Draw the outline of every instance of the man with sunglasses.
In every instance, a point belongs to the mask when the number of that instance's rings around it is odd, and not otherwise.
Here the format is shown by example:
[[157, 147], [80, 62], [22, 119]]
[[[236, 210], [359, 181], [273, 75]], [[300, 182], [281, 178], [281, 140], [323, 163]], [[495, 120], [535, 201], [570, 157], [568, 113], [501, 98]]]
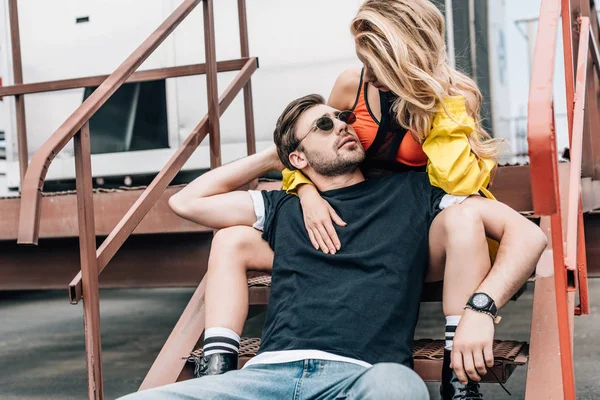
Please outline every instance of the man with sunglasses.
[[[417, 400], [430, 398], [425, 384], [412, 369], [412, 344], [428, 257], [428, 230], [447, 194], [430, 185], [426, 173], [409, 172], [366, 181], [359, 168], [366, 154], [349, 122], [353, 121], [352, 112], [341, 112], [325, 105], [322, 96], [310, 95], [293, 101], [278, 119], [274, 135], [276, 147], [207, 172], [171, 198], [170, 205], [179, 216], [219, 230], [220, 240], [226, 240], [227, 228], [252, 227], [263, 231], [263, 237], [274, 251], [271, 291], [260, 351], [243, 369], [173, 384], [128, 396], [127, 400], [140, 399], [406, 399]], [[346, 246], [334, 255], [324, 253], [311, 246], [304, 225], [299, 199], [282, 191], [234, 191], [256, 177], [282, 166], [272, 161], [275, 150], [286, 167], [300, 170], [311, 179], [322, 195], [349, 223], [337, 231]], [[520, 229], [525, 237], [539, 237], [539, 229], [514, 212], [508, 215], [504, 210], [501, 217], [520, 222], [511, 227]], [[479, 207], [494, 213], [498, 206], [486, 199], [473, 199]]]

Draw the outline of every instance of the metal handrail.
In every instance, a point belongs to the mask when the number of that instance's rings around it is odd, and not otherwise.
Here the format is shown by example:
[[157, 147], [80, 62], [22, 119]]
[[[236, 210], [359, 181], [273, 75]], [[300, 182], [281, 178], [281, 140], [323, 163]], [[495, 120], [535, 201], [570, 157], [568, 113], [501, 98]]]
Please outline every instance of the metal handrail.
[[[554, 268], [554, 274], [558, 327], [558, 333], [561, 365], [563, 394], [565, 399], [575, 399], [575, 389], [567, 293], [568, 287], [564, 255], [561, 208], [560, 199], [553, 102], [553, 83], [555, 52], [561, 6], [560, 0], [543, 0], [541, 6], [536, 43], [533, 61], [529, 96], [528, 115], [528, 137], [532, 194], [534, 210], [537, 215], [550, 217]], [[562, 18], [570, 18], [570, 9], [563, 9]], [[570, 79], [567, 72], [567, 85]], [[565, 61], [569, 55], [565, 52]]]
[[37, 244], [39, 232], [40, 208], [41, 193], [48, 168], [56, 155], [75, 135], [91, 117], [108, 99], [133, 73], [200, 2], [202, 0], [185, 0], [112, 74], [81, 105], [56, 131], [35, 154], [28, 168], [22, 183], [21, 204], [19, 221], [18, 244]]
[[[569, 0], [543, 0], [541, 9], [534, 57], [529, 100], [528, 136], [530, 153], [532, 190], [535, 213], [550, 217], [554, 274], [563, 393], [565, 399], [575, 399], [571, 332], [572, 322], [569, 315], [568, 292], [578, 290], [580, 303], [575, 309], [576, 315], [589, 313], [586, 257], [582, 205], [581, 178], [585, 166], [585, 175], [597, 178], [598, 144], [590, 146], [594, 127], [598, 126], [598, 112], [595, 88], [586, 86], [589, 81], [594, 85], [593, 74], [600, 74], [600, 55], [596, 41], [596, 33], [590, 23], [590, 15], [596, 22], [594, 9], [584, 2], [571, 5]], [[562, 23], [563, 44], [570, 158], [568, 187], [565, 195], [564, 214], [561, 209], [560, 186], [557, 171], [558, 166], [554, 120], [553, 98], [553, 79], [556, 41], [559, 15]], [[574, 40], [572, 15], [578, 15], [578, 39]], [[594, 67], [588, 67], [590, 52]], [[586, 111], [586, 102], [590, 103], [591, 110]], [[566, 225], [566, 236], [563, 235], [563, 224]], [[573, 47], [577, 47], [577, 55], [573, 51]], [[590, 118], [589, 126], [585, 116]]]
[[[77, 78], [29, 83], [16, 84], [8, 86], [0, 86], [0, 98], [10, 96], [16, 96], [66, 90], [100, 86], [110, 75], [98, 75]], [[183, 77], [197, 75], [202, 75], [207, 73], [207, 67], [205, 63], [144, 70], [134, 72], [124, 83], [146, 82], [170, 78]], [[238, 71], [244, 66], [249, 57], [242, 57], [242, 58], [217, 62], [217, 72], [225, 72]]]
[[[536, 45], [533, 59], [531, 79], [528, 102], [528, 133], [527, 137], [531, 167], [531, 174], [532, 196], [534, 208], [537, 215], [551, 215], [557, 212], [560, 200], [558, 189], [554, 183], [558, 181], [556, 142], [554, 134], [553, 99], [553, 89], [552, 84], [554, 69], [555, 47], [560, 5], [557, 0], [542, 2], [538, 27], [538, 40]], [[542, 47], [537, 45], [542, 37], [552, 44]], [[547, 173], [551, 173], [551, 179], [548, 179]]]
[[577, 58], [577, 65], [573, 113], [573, 117], [572, 130], [570, 136], [570, 169], [568, 195], [567, 222], [566, 249], [567, 268], [573, 271], [577, 268], [579, 214], [580, 210], [582, 155], [583, 149], [585, 94], [586, 89], [588, 56], [590, 49], [590, 25], [588, 17], [581, 17], [580, 22], [580, 36], [578, 53]]
[[[111, 232], [98, 249], [96, 254], [98, 261], [97, 267], [100, 274], [128, 237], [138, 225], [185, 163], [201, 143], [208, 133], [208, 117], [206, 116], [192, 131], [184, 143], [172, 157], [135, 202], [130, 209]], [[219, 117], [223, 114], [240, 90], [248, 83], [251, 76], [256, 70], [258, 66], [257, 58], [249, 58], [245, 65], [237, 76], [230, 84], [219, 99]], [[82, 299], [82, 274], [80, 271], [69, 284], [69, 296], [72, 304], [76, 304]]]
[[[88, 399], [104, 399], [103, 387], [98, 278], [99, 274], [152, 207], [204, 138], [210, 133], [211, 167], [220, 165], [220, 147], [219, 118], [243, 88], [246, 119], [246, 138], [248, 142], [255, 142], [253, 122], [250, 78], [258, 66], [258, 59], [248, 57], [248, 44], [245, 0], [238, 0], [241, 51], [243, 59], [217, 63], [215, 49], [213, 0], [203, 0], [204, 29], [206, 64], [146, 71], [133, 73], [202, 0], [184, 0], [182, 4], [127, 58], [61, 126], [35, 154], [22, 182], [18, 243], [37, 244], [39, 228], [41, 192], [47, 170], [54, 157], [70, 140], [74, 138], [77, 202], [81, 271], [72, 283], [70, 293], [71, 300], [84, 298], [84, 316], [86, 353], [88, 377]], [[207, 89], [208, 113], [192, 132], [187, 139], [111, 232], [100, 248], [96, 249], [96, 241], [92, 184], [89, 121], [94, 114], [121, 85], [127, 81], [164, 77], [191, 75], [199, 72], [207, 75]], [[74, 85], [89, 84], [100, 77], [88, 77], [77, 79], [24, 85], [20, 84], [0, 91], [0, 95], [9, 93], [19, 99], [26, 91], [33, 92], [67, 88]], [[217, 89], [217, 73], [221, 68], [241, 69], [219, 100]], [[11, 23], [16, 19], [16, 0], [11, 0], [12, 12]], [[26, 138], [23, 123], [18, 133]], [[16, 118], [24, 121], [24, 109]], [[27, 160], [20, 159], [22, 170]], [[12, 24], [11, 32], [19, 34]], [[253, 143], [248, 145], [249, 151], [255, 147]]]

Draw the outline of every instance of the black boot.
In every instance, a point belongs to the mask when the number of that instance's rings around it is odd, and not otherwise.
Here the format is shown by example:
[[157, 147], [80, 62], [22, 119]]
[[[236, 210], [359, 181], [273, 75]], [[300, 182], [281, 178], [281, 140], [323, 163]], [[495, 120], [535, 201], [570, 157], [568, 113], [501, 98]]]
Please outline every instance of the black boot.
[[479, 391], [479, 384], [469, 379], [468, 383], [466, 384], [461, 383], [450, 366], [451, 357], [451, 351], [447, 350], [444, 350], [444, 356], [442, 372], [442, 381], [440, 389], [441, 400], [479, 400], [484, 398]]
[[196, 365], [195, 366], [194, 375], [197, 377], [201, 377], [211, 375], [219, 375], [232, 370], [236, 370], [238, 366], [238, 353], [216, 353], [208, 356], [204, 356], [201, 358], [197, 358], [194, 360]]

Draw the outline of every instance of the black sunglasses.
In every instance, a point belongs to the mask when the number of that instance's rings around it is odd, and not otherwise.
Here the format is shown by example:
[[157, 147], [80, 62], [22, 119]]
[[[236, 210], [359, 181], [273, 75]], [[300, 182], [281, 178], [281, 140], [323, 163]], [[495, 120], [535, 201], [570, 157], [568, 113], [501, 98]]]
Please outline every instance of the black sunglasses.
[[332, 117], [326, 115], [319, 118], [315, 121], [315, 125], [310, 129], [308, 133], [299, 140], [298, 145], [313, 131], [315, 127], [321, 131], [326, 132], [330, 132], [334, 127], [334, 122], [333, 118], [335, 118], [345, 123], [350, 125], [356, 122], [356, 116], [354, 112], [350, 110], [345, 110]]
[[[331, 131], [334, 126], [334, 122], [332, 117], [328, 116], [322, 116], [315, 122], [315, 126], [320, 130], [326, 132]], [[336, 118], [343, 122], [344, 122], [350, 125], [356, 122], [356, 116], [353, 111], [345, 110], [334, 116]]]

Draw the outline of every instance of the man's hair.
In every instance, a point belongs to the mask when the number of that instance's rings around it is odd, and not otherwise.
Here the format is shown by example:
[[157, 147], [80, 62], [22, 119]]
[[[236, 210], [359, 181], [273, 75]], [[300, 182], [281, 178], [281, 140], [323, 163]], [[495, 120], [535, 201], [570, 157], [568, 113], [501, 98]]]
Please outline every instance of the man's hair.
[[296, 138], [296, 124], [301, 115], [307, 110], [317, 105], [325, 104], [324, 98], [317, 94], [311, 94], [297, 99], [288, 104], [288, 105], [278, 119], [276, 125], [274, 133], [274, 139], [280, 160], [288, 169], [293, 170], [297, 169], [289, 162], [289, 154], [297, 149], [301, 141]]

